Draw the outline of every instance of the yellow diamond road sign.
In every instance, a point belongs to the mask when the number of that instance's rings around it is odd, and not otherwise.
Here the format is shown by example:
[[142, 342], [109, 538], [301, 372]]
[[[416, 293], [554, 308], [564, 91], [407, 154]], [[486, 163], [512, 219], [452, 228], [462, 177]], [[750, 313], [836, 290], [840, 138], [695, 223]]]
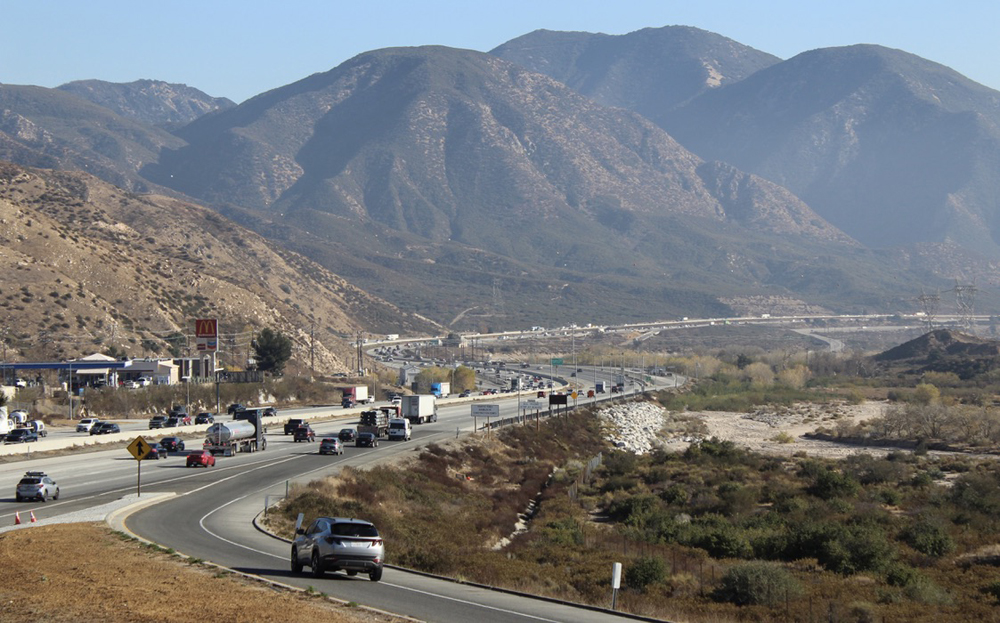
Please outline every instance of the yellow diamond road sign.
[[136, 458], [134, 459], [141, 461], [149, 454], [152, 448], [149, 443], [144, 440], [142, 436], [138, 436], [127, 446], [127, 450]]

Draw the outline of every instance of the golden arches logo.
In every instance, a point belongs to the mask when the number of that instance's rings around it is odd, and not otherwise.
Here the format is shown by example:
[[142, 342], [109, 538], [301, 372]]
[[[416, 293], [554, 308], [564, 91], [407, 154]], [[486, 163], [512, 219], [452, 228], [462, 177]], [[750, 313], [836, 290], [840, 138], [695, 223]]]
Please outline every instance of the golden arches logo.
[[217, 319], [198, 319], [196, 322], [196, 337], [217, 337]]

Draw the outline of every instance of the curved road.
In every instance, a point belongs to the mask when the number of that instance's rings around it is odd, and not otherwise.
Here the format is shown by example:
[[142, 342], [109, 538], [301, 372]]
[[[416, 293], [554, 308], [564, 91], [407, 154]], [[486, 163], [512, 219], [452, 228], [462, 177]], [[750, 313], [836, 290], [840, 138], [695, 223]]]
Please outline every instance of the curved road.
[[[290, 482], [305, 482], [332, 473], [344, 465], [368, 465], [395, 455], [412, 453], [418, 446], [456, 436], [456, 428], [468, 433], [472, 427], [468, 404], [441, 408], [439, 422], [417, 426], [410, 442], [382, 442], [377, 449], [348, 447], [344, 456], [321, 456], [315, 453], [317, 444], [297, 444], [280, 435], [270, 435], [267, 452], [220, 459], [219, 477], [205, 481], [198, 479], [151, 486], [148, 490], [177, 492], [178, 496], [135, 513], [125, 521], [129, 530], [161, 545], [251, 574], [305, 588], [310, 586], [331, 596], [426, 620], [463, 622], [559, 621], [574, 622], [632, 620], [605, 613], [468, 586], [393, 569], [386, 569], [382, 581], [374, 584], [362, 576], [351, 578], [337, 572], [319, 580], [307, 575], [293, 576], [289, 569], [289, 545], [254, 529], [251, 519], [263, 510], [266, 498], [272, 503], [284, 494]], [[345, 425], [337, 422], [315, 425], [318, 436], [334, 433]], [[517, 405], [508, 400], [502, 404], [501, 417], [512, 416]], [[386, 544], [391, 558], [391, 542]]]

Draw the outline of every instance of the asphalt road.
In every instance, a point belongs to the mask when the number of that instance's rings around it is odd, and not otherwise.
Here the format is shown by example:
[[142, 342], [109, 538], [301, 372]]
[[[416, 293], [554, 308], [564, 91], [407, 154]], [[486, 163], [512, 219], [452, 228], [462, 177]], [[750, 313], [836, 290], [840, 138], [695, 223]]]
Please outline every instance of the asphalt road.
[[[431, 621], [603, 621], [628, 620], [608, 613], [467, 586], [387, 568], [381, 582], [373, 583], [363, 576], [349, 578], [343, 574], [329, 574], [325, 579], [291, 575], [288, 559], [290, 545], [255, 530], [251, 519], [285, 493], [290, 483], [306, 483], [349, 465], [369, 465], [395, 455], [412, 453], [428, 443], [472, 432], [473, 423], [468, 402], [452, 406], [440, 406], [439, 422], [415, 426], [411, 442], [381, 442], [379, 448], [357, 448], [349, 444], [343, 456], [318, 456], [318, 443], [296, 443], [273, 425], [266, 451], [219, 458], [214, 468], [185, 468], [185, 451], [157, 461], [136, 462], [122, 446], [111, 450], [0, 464], [0, 490], [10, 497], [0, 497], [0, 522], [12, 522], [16, 510], [25, 518], [30, 510], [43, 519], [104, 504], [136, 491], [139, 484], [143, 493], [171, 492], [177, 495], [133, 514], [125, 521], [129, 531], [177, 551], [246, 572], [305, 588], [311, 586], [332, 596]], [[20, 503], [14, 501], [15, 482], [28, 470], [44, 470], [59, 483], [62, 494], [59, 501]], [[357, 424], [356, 414], [332, 421], [312, 423], [318, 439]], [[507, 394], [500, 401], [502, 418], [517, 413], [517, 395]], [[280, 415], [295, 416], [311, 410], [282, 410]], [[146, 429], [138, 429], [149, 440], [160, 438]], [[188, 449], [200, 448], [199, 438], [188, 441]], [[522, 391], [522, 400], [535, 395]], [[586, 390], [587, 382], [581, 379], [581, 389]], [[336, 415], [337, 409], [325, 408]]]
[[[315, 444], [296, 443], [280, 435], [270, 435], [267, 452], [220, 459], [215, 478], [167, 482], [147, 487], [152, 491], [173, 491], [180, 495], [136, 513], [125, 522], [129, 530], [154, 542], [234, 569], [305, 588], [310, 586], [331, 596], [431, 621], [477, 622], [552, 621], [578, 622], [628, 620], [610, 614], [467, 586], [387, 568], [381, 582], [375, 583], [360, 575], [352, 579], [343, 574], [329, 574], [322, 580], [307, 575], [293, 576], [289, 568], [290, 545], [255, 530], [251, 519], [263, 510], [266, 499], [272, 502], [282, 496], [291, 482], [304, 483], [331, 473], [345, 465], [368, 465], [395, 455], [410, 453], [432, 441], [456, 437], [456, 429], [470, 433], [473, 424], [468, 404], [440, 409], [439, 422], [416, 426], [411, 442], [384, 442], [374, 449], [348, 447], [344, 456], [318, 456]], [[316, 424], [317, 436], [335, 433], [344, 423]], [[516, 400], [502, 403], [501, 416], [514, 415]]]

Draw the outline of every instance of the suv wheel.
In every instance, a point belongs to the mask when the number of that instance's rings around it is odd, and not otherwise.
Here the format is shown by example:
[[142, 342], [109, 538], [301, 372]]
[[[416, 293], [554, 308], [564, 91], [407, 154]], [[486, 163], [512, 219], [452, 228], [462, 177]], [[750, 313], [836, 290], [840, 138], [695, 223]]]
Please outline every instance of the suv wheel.
[[381, 565], [369, 572], [369, 577], [371, 581], [376, 582], [380, 581], [382, 576], [382, 567]]
[[58, 488], [52, 498], [55, 501], [59, 499], [59, 491]]
[[291, 570], [293, 574], [299, 574], [303, 571], [303, 566], [301, 562], [298, 557], [298, 553], [296, 548], [293, 548], [291, 554]]
[[311, 558], [311, 568], [312, 576], [316, 578], [320, 578], [324, 576], [325, 570], [323, 567], [322, 562], [317, 552], [314, 551]]
[[21, 494], [17, 493], [16, 496], [16, 501], [18, 502], [22, 502], [24, 498], [23, 497]]

